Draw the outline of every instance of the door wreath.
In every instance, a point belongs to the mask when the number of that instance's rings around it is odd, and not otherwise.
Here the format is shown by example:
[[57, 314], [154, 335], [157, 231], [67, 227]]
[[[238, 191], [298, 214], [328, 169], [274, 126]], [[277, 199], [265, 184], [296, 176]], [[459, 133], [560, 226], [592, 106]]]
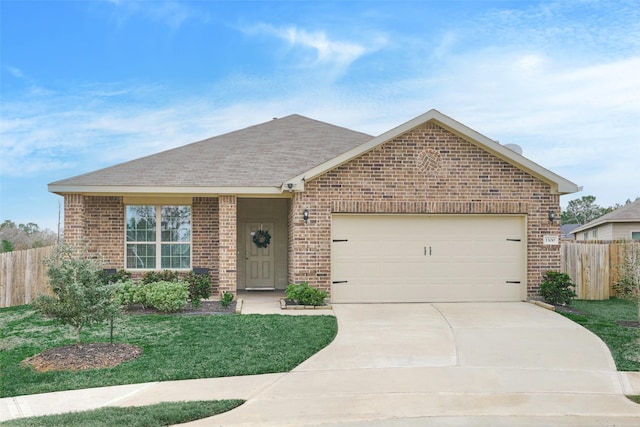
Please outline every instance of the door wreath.
[[254, 232], [252, 240], [255, 245], [259, 248], [264, 248], [268, 247], [270, 243], [271, 237], [270, 233], [266, 230], [258, 230]]

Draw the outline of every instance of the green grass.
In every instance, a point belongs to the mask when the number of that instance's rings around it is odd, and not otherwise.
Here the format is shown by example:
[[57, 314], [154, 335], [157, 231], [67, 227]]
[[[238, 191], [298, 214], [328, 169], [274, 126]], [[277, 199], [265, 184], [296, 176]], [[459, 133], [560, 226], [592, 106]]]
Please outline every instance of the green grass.
[[[112, 368], [83, 371], [53, 371], [39, 373], [28, 367], [20, 367], [21, 361], [46, 349], [74, 343], [73, 330], [44, 318], [29, 306], [0, 309], [0, 397], [4, 397], [94, 387], [160, 381], [248, 375], [289, 371], [331, 342], [337, 333], [336, 318], [331, 316], [231, 315], [184, 316], [162, 315], [127, 316], [116, 323], [115, 341], [140, 346], [144, 352], [140, 357]], [[109, 342], [109, 327], [103, 325], [85, 329], [82, 334], [82, 342]]]
[[640, 336], [640, 329], [618, 325], [617, 321], [638, 321], [638, 307], [634, 302], [613, 298], [608, 300], [598, 301], [575, 300], [571, 302], [571, 307], [585, 313], [581, 314], [560, 313], [596, 334], [606, 343], [612, 354], [618, 370], [623, 371], [640, 371], [640, 349], [638, 343]]
[[66, 426], [99, 427], [125, 426], [132, 427], [156, 427], [184, 423], [208, 417], [228, 411], [242, 404], [243, 400], [223, 400], [213, 401], [170, 402], [140, 407], [107, 407], [89, 411], [76, 412], [54, 415], [16, 419], [2, 423], [2, 426], [11, 427], [49, 427]]

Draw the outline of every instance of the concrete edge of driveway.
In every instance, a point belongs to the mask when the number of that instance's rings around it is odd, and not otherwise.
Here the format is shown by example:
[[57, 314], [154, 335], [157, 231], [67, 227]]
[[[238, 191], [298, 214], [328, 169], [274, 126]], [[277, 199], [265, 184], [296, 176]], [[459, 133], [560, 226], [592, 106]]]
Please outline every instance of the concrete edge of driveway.
[[163, 402], [236, 399], [248, 400], [280, 379], [285, 373], [189, 380], [155, 382], [103, 387], [19, 396], [0, 399], [0, 422], [16, 418], [58, 414], [69, 412], [84, 411], [110, 406], [126, 407], [151, 405]]
[[618, 371], [619, 378], [622, 385], [624, 394], [627, 395], [640, 395], [640, 372]]

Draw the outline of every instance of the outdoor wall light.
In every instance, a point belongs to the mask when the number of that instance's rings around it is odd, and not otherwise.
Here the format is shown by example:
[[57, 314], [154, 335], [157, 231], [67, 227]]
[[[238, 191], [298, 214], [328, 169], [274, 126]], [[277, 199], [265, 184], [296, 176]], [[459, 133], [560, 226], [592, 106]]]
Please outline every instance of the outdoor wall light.
[[553, 210], [549, 210], [548, 217], [549, 221], [552, 222], [556, 219], [555, 212]]
[[306, 208], [303, 212], [303, 219], [306, 223], [308, 221], [309, 217], [309, 212]]

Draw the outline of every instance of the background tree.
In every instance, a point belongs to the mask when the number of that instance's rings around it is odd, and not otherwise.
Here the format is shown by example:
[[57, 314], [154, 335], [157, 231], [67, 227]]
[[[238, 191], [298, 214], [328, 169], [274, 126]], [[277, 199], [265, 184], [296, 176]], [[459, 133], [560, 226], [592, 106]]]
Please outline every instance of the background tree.
[[96, 324], [112, 319], [120, 313], [120, 307], [113, 301], [118, 285], [101, 279], [102, 275], [102, 262], [93, 255], [88, 254], [86, 248], [80, 249], [70, 246], [61, 245], [56, 248], [53, 254], [44, 261], [47, 267], [47, 271], [53, 296], [40, 296], [35, 300], [33, 305], [40, 313], [54, 318], [61, 323], [75, 328], [76, 336], [76, 343], [80, 345], [82, 328], [86, 325]]
[[575, 199], [568, 202], [568, 207], [561, 213], [561, 220], [562, 224], [578, 224], [583, 225], [601, 216], [610, 211], [606, 208], [601, 207], [595, 203], [596, 197], [590, 195], [588, 196], [584, 196], [579, 199]]
[[13, 221], [9, 220], [4, 220], [0, 225], [0, 241], [3, 241], [0, 251], [5, 252], [9, 252], [15, 250], [21, 250], [54, 245], [57, 240], [57, 234], [48, 229], [41, 230], [39, 226], [35, 223], [17, 224]]

